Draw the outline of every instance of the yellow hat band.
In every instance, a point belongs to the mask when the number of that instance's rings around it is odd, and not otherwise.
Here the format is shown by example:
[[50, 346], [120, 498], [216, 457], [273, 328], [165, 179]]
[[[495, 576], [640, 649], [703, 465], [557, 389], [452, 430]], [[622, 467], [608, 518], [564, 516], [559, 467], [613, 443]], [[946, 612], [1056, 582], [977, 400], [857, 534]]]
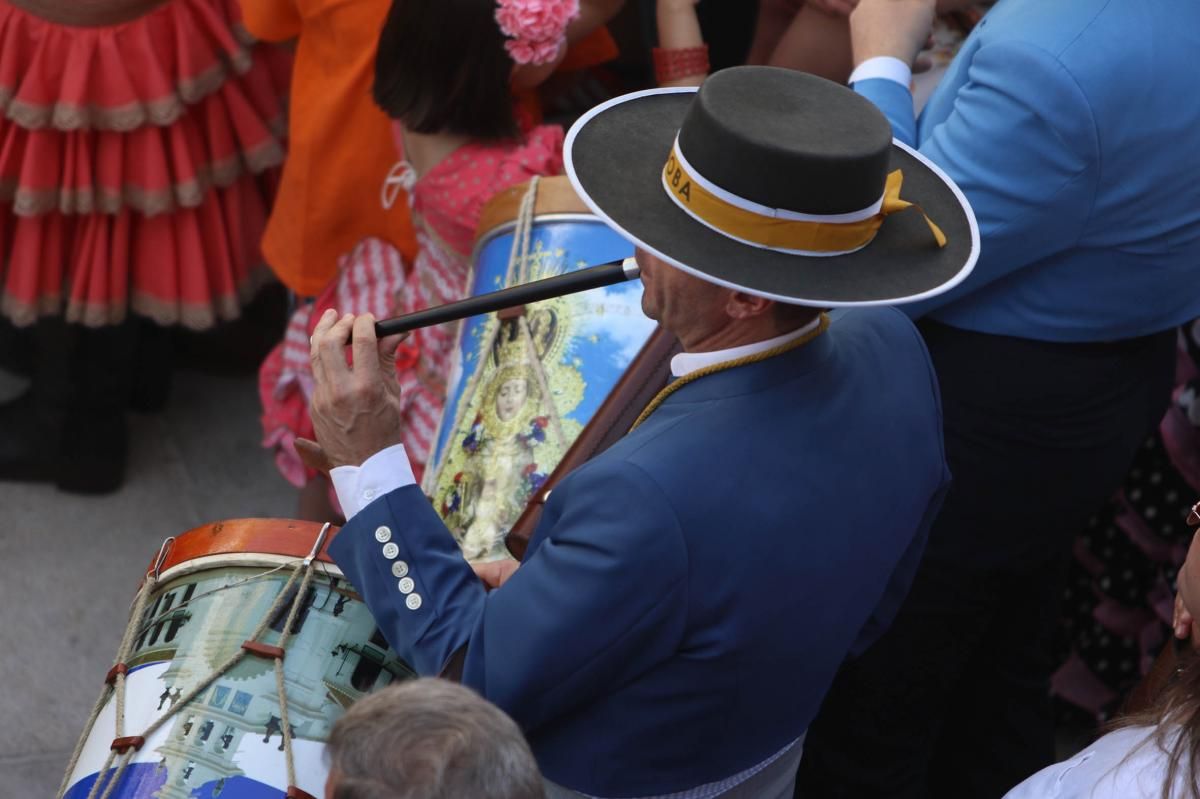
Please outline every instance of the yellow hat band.
[[[708, 188], [709, 182], [697, 175], [680, 153], [676, 141], [663, 172], [663, 184], [670, 197], [688, 214], [706, 226], [726, 236], [750, 245], [795, 254], [830, 256], [854, 252], [872, 241], [888, 215], [913, 207], [913, 203], [900, 199], [903, 176], [899, 169], [888, 174], [883, 196], [877, 211], [855, 221], [844, 221], [849, 215], [833, 215], [823, 220], [820, 215], [803, 215], [781, 210], [772, 210], [723, 192], [721, 196]], [[940, 248], [946, 246], [946, 237], [934, 222], [924, 216]]]

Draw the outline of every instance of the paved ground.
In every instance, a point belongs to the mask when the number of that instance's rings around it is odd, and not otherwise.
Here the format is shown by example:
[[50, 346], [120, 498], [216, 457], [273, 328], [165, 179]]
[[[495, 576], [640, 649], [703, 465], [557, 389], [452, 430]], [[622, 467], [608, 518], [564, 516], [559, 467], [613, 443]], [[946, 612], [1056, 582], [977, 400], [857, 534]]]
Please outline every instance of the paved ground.
[[[24, 799], [49, 799], [58, 786], [68, 758], [114, 657], [136, 583], [163, 539], [209, 521], [240, 517], [292, 516], [296, 492], [279, 477], [265, 452], [259, 447], [258, 404], [253, 380], [221, 378], [179, 373], [168, 409], [159, 416], [132, 417], [132, 455], [129, 479], [122, 492], [107, 498], [84, 498], [62, 493], [50, 487], [0, 483], [0, 787], [0, 796]], [[20, 382], [0, 371], [0, 400], [20, 390]]]

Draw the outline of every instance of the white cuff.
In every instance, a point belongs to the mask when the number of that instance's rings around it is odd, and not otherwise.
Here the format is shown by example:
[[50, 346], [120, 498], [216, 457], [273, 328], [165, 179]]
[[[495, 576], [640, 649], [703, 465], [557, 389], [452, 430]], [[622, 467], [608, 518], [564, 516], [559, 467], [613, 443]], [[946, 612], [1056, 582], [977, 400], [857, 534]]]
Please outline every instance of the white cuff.
[[370, 457], [359, 466], [343, 466], [332, 469], [330, 475], [340, 504], [347, 521], [376, 499], [399, 488], [417, 483], [403, 444], [396, 444], [381, 451]]
[[868, 59], [855, 68], [849, 79], [848, 83], [852, 85], [857, 82], [870, 79], [884, 79], [891, 80], [900, 84], [907, 88], [911, 88], [912, 71], [909, 65], [897, 58], [890, 56], [880, 56]]

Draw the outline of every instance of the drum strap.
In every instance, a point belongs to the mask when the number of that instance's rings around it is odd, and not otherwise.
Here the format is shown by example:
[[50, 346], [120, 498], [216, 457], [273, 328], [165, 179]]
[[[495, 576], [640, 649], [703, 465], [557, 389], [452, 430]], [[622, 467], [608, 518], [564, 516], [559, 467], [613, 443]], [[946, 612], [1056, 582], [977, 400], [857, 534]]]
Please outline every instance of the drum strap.
[[[114, 694], [116, 703], [115, 736], [109, 755], [86, 799], [110, 799], [137, 750], [177, 712], [198, 697], [216, 681], [250, 654], [267, 654], [274, 660], [287, 772], [289, 797], [302, 797], [307, 795], [297, 787], [283, 666], [283, 655], [296, 618], [303, 604], [315, 573], [313, 556], [298, 563], [273, 604], [248, 641], [210, 674], [172, 704], [169, 709], [139, 736], [127, 736], [125, 729], [125, 694], [126, 668], [122, 668], [135, 648], [135, 642], [143, 630], [143, 618], [149, 599], [159, 585], [157, 566], [147, 575], [135, 600], [114, 667], [109, 673], [115, 678], [103, 690], [76, 746], [56, 797], [63, 799], [84, 747], [103, 708]], [[277, 645], [262, 645], [259, 640], [291, 598], [287, 619]]]
[[[116, 732], [115, 739], [123, 738], [125, 686], [127, 668], [123, 668], [132, 646], [134, 632], [144, 613], [150, 596], [157, 585], [157, 576], [151, 573], [147, 577], [137, 595], [131, 611], [130, 622], [127, 626], [120, 646], [116, 663], [109, 673], [109, 679], [95, 704], [69, 762], [62, 782], [56, 795], [60, 799], [65, 795], [69, 781], [76, 768], [84, 746], [91, 733], [100, 714], [114, 691], [117, 698]], [[118, 754], [117, 749], [110, 749], [108, 757], [98, 776], [91, 793], [95, 792], [104, 775], [112, 765]]]
[[512, 286], [529, 282], [532, 278], [529, 257], [536, 204], [540, 180], [539, 176], [533, 176], [519, 207], [510, 253], [506, 278], [506, 286]]

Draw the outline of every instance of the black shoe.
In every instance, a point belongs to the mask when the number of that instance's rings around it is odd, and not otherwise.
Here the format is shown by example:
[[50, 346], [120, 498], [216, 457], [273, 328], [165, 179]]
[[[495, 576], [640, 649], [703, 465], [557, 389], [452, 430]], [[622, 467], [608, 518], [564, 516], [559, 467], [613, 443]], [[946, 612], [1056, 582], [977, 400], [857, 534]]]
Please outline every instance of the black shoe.
[[137, 328], [134, 319], [121, 325], [94, 329], [76, 329], [71, 374], [72, 392], [67, 404], [62, 431], [59, 462], [56, 471], [56, 484], [64, 491], [85, 494], [102, 494], [117, 491], [124, 481], [128, 449], [128, 434], [125, 413], [130, 404], [131, 387], [137, 344]]
[[107, 494], [119, 490], [124, 482], [128, 452], [128, 432], [124, 413], [119, 411], [85, 413], [73, 412], [67, 418], [62, 430], [62, 441], [55, 471], [55, 481], [60, 490], [81, 494]]
[[33, 361], [34, 346], [32, 329], [28, 328], [17, 328], [5, 319], [0, 319], [0, 370], [27, 377], [32, 375], [34, 366]]
[[33, 390], [28, 390], [15, 399], [0, 405], [0, 481], [49, 482], [56, 480], [64, 413], [36, 400]]
[[106, 494], [117, 490], [123, 485], [128, 451], [126, 422], [123, 413], [98, 414], [64, 413], [37, 402], [32, 392], [28, 391], [11, 401], [0, 405], [0, 481], [54, 483], [63, 491], [82, 494]]
[[69, 328], [59, 319], [45, 320], [36, 328], [38, 349], [31, 387], [16, 399], [0, 406], [0, 480], [52, 482], [65, 491], [90, 494], [110, 493], [123, 484], [128, 448], [125, 414], [129, 401], [131, 367], [134, 359], [133, 327], [129, 324], [97, 329]]
[[136, 356], [130, 370], [129, 409], [136, 413], [158, 413], [165, 409], [169, 400], [172, 383], [173, 351], [173, 331], [159, 326], [153, 322], [143, 319], [136, 322]]

